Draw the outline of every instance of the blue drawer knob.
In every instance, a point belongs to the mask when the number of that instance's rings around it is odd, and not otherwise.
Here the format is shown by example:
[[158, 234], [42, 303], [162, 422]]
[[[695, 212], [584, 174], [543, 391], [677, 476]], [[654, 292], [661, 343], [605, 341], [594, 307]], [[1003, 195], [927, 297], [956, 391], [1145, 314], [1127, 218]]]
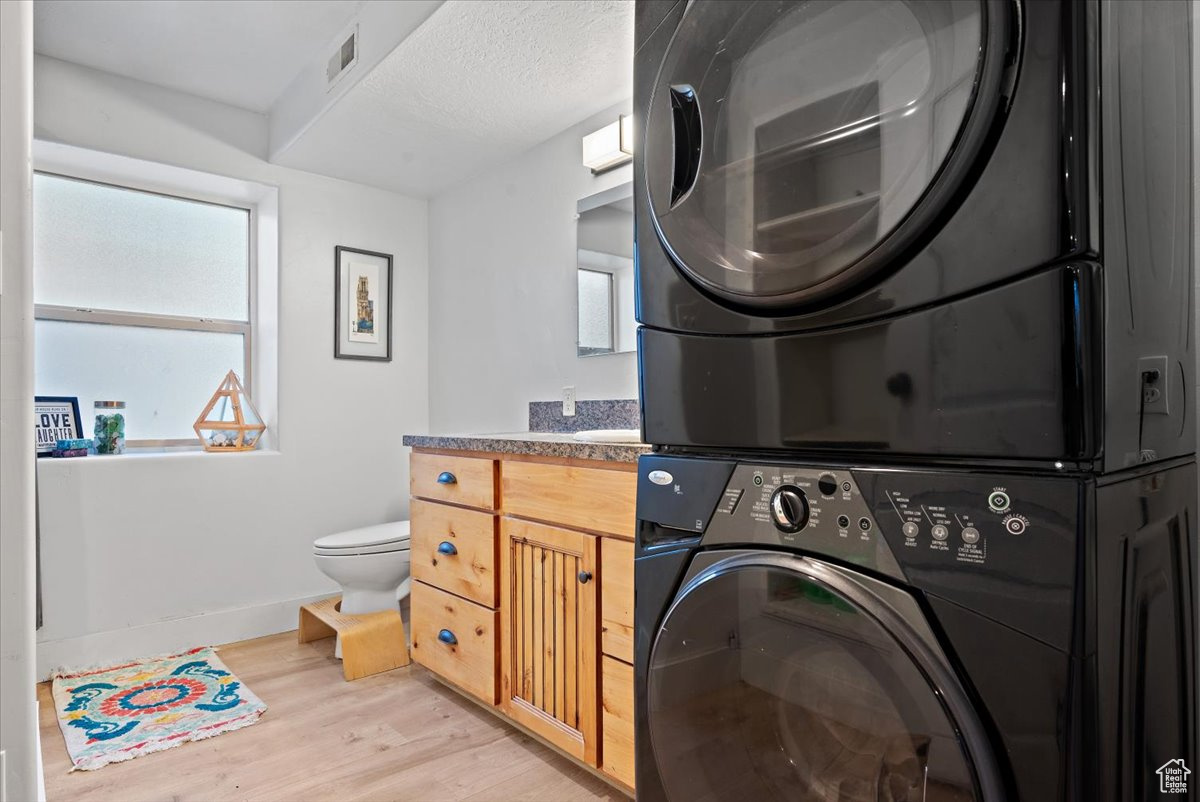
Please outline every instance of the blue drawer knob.
[[437, 637], [439, 641], [448, 645], [457, 645], [458, 641], [454, 633], [447, 629], [441, 629], [439, 632]]
[[456, 476], [452, 473], [448, 471], [445, 471], [439, 474], [436, 481], [440, 484], [447, 485], [456, 484], [457, 482]]
[[440, 554], [453, 556], [457, 554], [457, 549], [450, 541], [443, 541], [438, 545], [437, 550]]

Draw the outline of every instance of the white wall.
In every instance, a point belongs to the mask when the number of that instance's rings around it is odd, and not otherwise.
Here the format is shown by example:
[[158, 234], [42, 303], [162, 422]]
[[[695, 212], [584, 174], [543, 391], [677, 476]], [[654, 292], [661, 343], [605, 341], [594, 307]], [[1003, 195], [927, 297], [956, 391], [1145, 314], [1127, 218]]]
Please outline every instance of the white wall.
[[594, 177], [581, 163], [581, 137], [629, 112], [629, 103], [602, 113], [542, 143], [516, 159], [436, 197], [430, 204], [430, 424], [434, 432], [517, 431], [527, 429], [529, 401], [559, 399], [562, 387], [574, 384], [579, 399], [633, 398], [637, 397], [636, 354], [628, 353], [579, 359], [576, 352], [575, 212], [578, 199], [631, 180], [631, 165]]
[[0, 750], [4, 755], [4, 767], [0, 774], [0, 799], [29, 800], [39, 799], [36, 699], [34, 685], [34, 640], [33, 441], [29, 434], [32, 423], [32, 299], [30, 205], [30, 171], [32, 116], [32, 2], [0, 2], [0, 266], [0, 502]]
[[[243, 454], [184, 454], [39, 461], [44, 617], [38, 648], [39, 674], [59, 664], [78, 665], [206, 643], [217, 643], [294, 628], [298, 603], [337, 588], [314, 568], [310, 542], [320, 534], [407, 516], [407, 457], [400, 445], [401, 434], [428, 429], [428, 219], [426, 202], [266, 163], [267, 119], [260, 115], [39, 56], [35, 64], [35, 135], [39, 138], [269, 184], [279, 187], [279, 290], [278, 419], [267, 421], [275, 430], [280, 451]], [[332, 359], [334, 245], [345, 245], [394, 254], [393, 361], [385, 364]]]

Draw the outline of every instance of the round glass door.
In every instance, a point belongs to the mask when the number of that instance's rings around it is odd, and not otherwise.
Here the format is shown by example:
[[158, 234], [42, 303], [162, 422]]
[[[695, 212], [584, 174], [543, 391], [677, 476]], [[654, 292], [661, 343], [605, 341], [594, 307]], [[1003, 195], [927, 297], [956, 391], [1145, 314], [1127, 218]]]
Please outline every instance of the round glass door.
[[1003, 52], [988, 57], [987, 26], [999, 27], [1002, 20], [989, 20], [982, 0], [877, 0], [790, 2], [779, 0], [695, 2], [683, 16], [656, 80], [646, 124], [646, 184], [658, 234], [684, 271], [707, 290], [740, 303], [764, 306], [796, 305], [840, 291], [876, 269], [929, 223], [915, 212], [946, 203], [929, 197], [936, 186], [950, 191], [973, 160], [973, 147], [983, 136], [965, 137], [969, 120], [983, 127], [997, 101]]
[[960, 802], [981, 799], [966, 747], [943, 705], [944, 693], [935, 689], [910, 652], [870, 611], [819, 581], [792, 570], [756, 564], [720, 572], [697, 584], [672, 607], [656, 640], [650, 662], [648, 695], [651, 744], [663, 786], [671, 800], [800, 800], [808, 802]]

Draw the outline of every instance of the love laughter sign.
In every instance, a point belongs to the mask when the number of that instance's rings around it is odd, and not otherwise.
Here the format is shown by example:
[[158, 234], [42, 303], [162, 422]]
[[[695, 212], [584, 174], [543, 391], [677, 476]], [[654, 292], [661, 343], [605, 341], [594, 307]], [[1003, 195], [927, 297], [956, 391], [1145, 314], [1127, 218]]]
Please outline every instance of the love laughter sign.
[[77, 397], [62, 397], [36, 396], [34, 404], [34, 418], [36, 449], [38, 456], [50, 455], [59, 440], [71, 440], [83, 437], [81, 419]]

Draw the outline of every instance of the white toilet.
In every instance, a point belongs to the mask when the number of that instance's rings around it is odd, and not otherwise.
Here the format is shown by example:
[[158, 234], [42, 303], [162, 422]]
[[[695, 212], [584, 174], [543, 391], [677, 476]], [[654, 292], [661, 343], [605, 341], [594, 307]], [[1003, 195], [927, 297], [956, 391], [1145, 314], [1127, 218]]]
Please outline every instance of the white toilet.
[[[410, 522], [406, 520], [377, 525], [324, 536], [314, 542], [314, 560], [318, 568], [342, 587], [341, 613], [361, 614], [397, 608], [399, 601], [408, 595], [410, 586]], [[335, 654], [340, 657], [340, 637]]]

